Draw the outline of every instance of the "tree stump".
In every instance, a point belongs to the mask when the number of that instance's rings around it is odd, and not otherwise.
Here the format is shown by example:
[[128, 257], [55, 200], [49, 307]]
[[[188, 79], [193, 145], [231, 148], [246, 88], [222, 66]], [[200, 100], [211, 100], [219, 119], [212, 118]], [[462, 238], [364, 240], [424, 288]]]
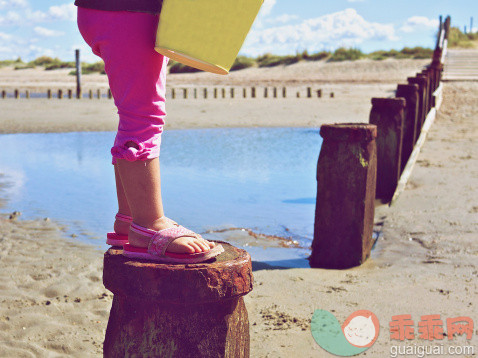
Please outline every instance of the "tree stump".
[[324, 139], [317, 164], [317, 195], [312, 253], [309, 259], [310, 266], [335, 269], [344, 269], [360, 265], [369, 257], [373, 243], [372, 239], [373, 229], [377, 156], [375, 139], [377, 135], [377, 129], [373, 124], [345, 124], [323, 125], [319, 133]]
[[103, 281], [106, 288], [114, 293], [114, 297], [104, 343], [104, 357], [249, 357], [250, 344], [248, 315], [242, 297], [252, 290], [253, 280], [250, 255], [245, 251], [234, 247], [224, 242], [220, 242], [226, 251], [220, 255], [206, 262], [197, 264], [164, 264], [141, 260], [132, 260], [122, 256], [122, 250], [111, 248], [104, 255]]

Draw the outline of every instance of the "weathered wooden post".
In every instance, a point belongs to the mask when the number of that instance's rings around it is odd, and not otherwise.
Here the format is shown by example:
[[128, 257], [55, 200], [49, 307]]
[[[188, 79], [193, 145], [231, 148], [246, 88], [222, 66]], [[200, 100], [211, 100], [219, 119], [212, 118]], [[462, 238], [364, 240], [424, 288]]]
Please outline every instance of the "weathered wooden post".
[[90, 88], [89, 93], [89, 99], [93, 99], [93, 92]]
[[172, 358], [213, 357], [245, 358], [249, 356], [250, 341], [248, 316], [243, 297], [252, 290], [253, 279], [250, 255], [245, 251], [221, 242], [226, 252], [206, 263], [194, 264], [164, 264], [132, 260], [124, 257], [118, 249], [109, 249], [104, 256], [103, 283], [114, 295], [103, 348], [103, 357], [168, 357]]
[[217, 98], [217, 88], [214, 88], [213, 95], [214, 98]]
[[176, 98], [175, 88], [172, 88], [171, 91], [171, 98], [174, 99]]
[[195, 100], [196, 98], [197, 100], [197, 88], [194, 88], [193, 95]]
[[300, 98], [300, 91], [297, 91], [296, 93], [296, 97], [299, 98]]
[[425, 114], [424, 119], [426, 118], [430, 109], [430, 80], [427, 73], [423, 73], [423, 72], [417, 74], [417, 77], [426, 79], [425, 80], [425, 93], [424, 97], [425, 105]]
[[6, 91], [4, 90], [2, 90], [2, 99], [5, 99], [7, 94], [6, 95]]
[[68, 89], [68, 98], [71, 99], [72, 99], [72, 95], [73, 97], [72, 93], [72, 89]]
[[80, 51], [81, 50], [77, 49], [75, 51], [75, 57], [76, 77], [76, 98], [79, 99], [81, 98], [81, 92], [82, 94], [81, 85], [81, 70], [80, 55]]
[[418, 85], [414, 84], [410, 85], [400, 85], [397, 86], [396, 97], [404, 98], [406, 102], [406, 112], [404, 124], [402, 152], [401, 159], [401, 168], [400, 172], [402, 172], [413, 150], [416, 141], [418, 110], [419, 103], [418, 96]]
[[331, 92], [330, 94], [330, 98], [334, 98], [335, 96], [334, 92]]
[[246, 88], [243, 88], [243, 98], [246, 98], [247, 96], [247, 92]]
[[221, 94], [222, 98], [225, 98], [226, 96], [226, 89], [224, 88], [221, 89]]
[[97, 99], [101, 99], [101, 90], [99, 89], [97, 89]]
[[110, 88], [108, 88], [108, 92], [107, 93], [108, 99], [112, 99], [112, 93]]
[[30, 94], [29, 90], [25, 90], [25, 98], [28, 99], [30, 98]]
[[205, 89], [204, 87], [203, 92], [204, 99], [207, 99], [208, 95], [208, 91], [206, 87]]
[[264, 98], [268, 98], [268, 87], [265, 87], [264, 90]]
[[307, 98], [312, 98], [312, 89], [311, 87], [307, 87]]
[[409, 77], [407, 80], [409, 84], [414, 84], [418, 85], [419, 106], [418, 113], [417, 127], [416, 138], [418, 138], [421, 132], [421, 129], [425, 120], [427, 114], [425, 106], [426, 86], [426, 79], [419, 77]]
[[323, 125], [320, 130], [323, 141], [317, 165], [317, 194], [315, 215], [314, 238], [312, 245], [312, 251], [309, 261], [311, 267], [318, 268], [344, 269], [360, 265], [369, 257], [373, 243], [372, 239], [374, 216], [374, 207], [377, 161], [377, 152], [375, 139], [377, 135], [377, 129], [375, 125], [359, 123]]
[[256, 89], [257, 88], [253, 87], [251, 89], [251, 98], [255, 98], [256, 96]]
[[318, 90], [317, 91], [317, 97], [320, 98], [322, 97], [322, 90], [320, 89]]
[[19, 91], [20, 90], [16, 89], [14, 91], [14, 98], [17, 99], [19, 98], [20, 94], [19, 95]]
[[233, 98], [235, 97], [235, 91], [233, 87], [231, 87], [230, 90], [230, 97]]
[[388, 203], [392, 198], [396, 189], [401, 172], [401, 155], [402, 149], [404, 120], [406, 103], [404, 98], [372, 98], [372, 109], [370, 115], [370, 124], [376, 125], [378, 133], [377, 140], [377, 169], [376, 198]]
[[283, 98], [286, 98], [287, 96], [287, 91], [286, 87], [283, 87], [282, 90], [282, 94]]
[[276, 98], [277, 98], [277, 89], [275, 86], [273, 89], [273, 97]]
[[58, 99], [62, 99], [63, 97], [63, 91], [60, 89], [58, 89], [58, 96], [57, 94]]
[[47, 92], [47, 98], [50, 99], [52, 98], [52, 93], [51, 89], [48, 89]]
[[183, 99], [187, 99], [188, 97], [188, 90], [187, 88], [183, 88]]

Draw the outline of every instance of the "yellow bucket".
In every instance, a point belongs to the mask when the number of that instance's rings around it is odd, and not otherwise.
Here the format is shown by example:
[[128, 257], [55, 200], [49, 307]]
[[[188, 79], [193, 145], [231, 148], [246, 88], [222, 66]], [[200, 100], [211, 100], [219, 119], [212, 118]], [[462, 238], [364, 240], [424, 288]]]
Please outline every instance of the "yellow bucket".
[[173, 60], [198, 69], [219, 74], [228, 74], [264, 0], [164, 0], [163, 3], [157, 32], [155, 50]]

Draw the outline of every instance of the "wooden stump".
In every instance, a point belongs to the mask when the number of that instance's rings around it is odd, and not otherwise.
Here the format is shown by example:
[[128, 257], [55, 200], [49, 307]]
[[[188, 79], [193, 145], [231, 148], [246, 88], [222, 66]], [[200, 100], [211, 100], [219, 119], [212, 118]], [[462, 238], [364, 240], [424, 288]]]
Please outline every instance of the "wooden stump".
[[104, 357], [125, 357], [129, 356], [152, 357], [249, 357], [250, 342], [248, 316], [242, 297], [252, 290], [253, 279], [250, 256], [246, 251], [234, 247], [226, 243], [220, 242], [224, 246], [225, 252], [205, 263], [184, 265], [180, 264], [162, 264], [139, 260], [131, 260], [121, 255], [121, 250], [111, 248], [104, 255], [103, 281], [106, 288], [114, 293], [113, 305], [110, 314], [104, 345]]
[[310, 267], [318, 268], [344, 269], [360, 265], [369, 257], [372, 245], [377, 158], [375, 139], [377, 135], [377, 129], [374, 124], [345, 124], [323, 125], [320, 131], [323, 141], [317, 165], [317, 193], [314, 232], [311, 255], [309, 259]]
[[403, 138], [403, 131], [406, 101], [402, 98], [372, 98], [372, 108], [370, 116], [370, 124], [376, 125], [378, 133], [377, 140], [377, 169], [376, 192], [376, 198], [380, 199], [384, 202], [390, 202], [397, 187], [401, 172], [401, 158]]
[[406, 102], [406, 112], [404, 124], [403, 142], [402, 146], [401, 165], [401, 172], [402, 172], [413, 150], [417, 137], [416, 135], [417, 131], [418, 105], [419, 105], [418, 96], [418, 85], [415, 84], [411, 85], [397, 85], [396, 97], [404, 98]]
[[421, 129], [425, 120], [427, 114], [426, 107], [426, 102], [425, 98], [426, 94], [426, 79], [419, 77], [408, 77], [408, 84], [415, 84], [419, 86], [418, 93], [419, 107], [418, 112], [417, 129], [416, 138], [418, 138], [421, 132]]

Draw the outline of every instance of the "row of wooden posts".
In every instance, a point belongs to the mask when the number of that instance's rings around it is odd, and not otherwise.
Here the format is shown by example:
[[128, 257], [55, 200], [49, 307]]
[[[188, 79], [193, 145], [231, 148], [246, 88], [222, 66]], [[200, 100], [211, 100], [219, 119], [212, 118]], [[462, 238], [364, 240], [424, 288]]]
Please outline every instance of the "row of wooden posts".
[[[201, 92], [202, 98], [207, 99], [210, 94], [208, 88], [199, 89], [197, 88], [171, 88], [169, 93], [171, 99], [181, 98], [184, 99], [192, 98], [197, 99]], [[66, 97], [70, 99], [75, 98], [79, 99], [85, 96], [82, 92], [75, 92], [71, 89], [66, 90], [60, 89], [53, 91], [48, 88], [46, 95], [47, 99], [56, 98], [61, 99]], [[263, 98], [287, 98], [287, 88], [283, 87], [278, 89], [277, 87], [269, 88], [264, 86], [263, 91]], [[311, 86], [306, 88], [305, 98], [321, 98], [327, 96], [322, 89], [313, 89]], [[242, 98], [257, 98], [259, 91], [256, 87], [242, 88]], [[216, 99], [227, 97], [227, 90], [224, 88], [213, 88], [211, 96]], [[23, 93], [16, 88], [13, 92], [14, 99], [23, 98], [31, 98], [33, 93], [26, 89]], [[91, 99], [95, 98], [99, 99], [103, 97], [101, 89], [88, 91], [87, 98]], [[232, 87], [229, 90], [229, 98], [233, 99], [237, 97], [236, 88]], [[1, 90], [1, 96], [4, 100], [8, 95], [7, 90]], [[111, 90], [107, 89], [105, 96], [110, 99], [112, 98]], [[296, 91], [296, 98], [301, 98], [301, 91]], [[334, 92], [330, 92], [327, 97], [334, 98], [335, 96]], [[181, 96], [177, 95], [181, 92]]]
[[432, 62], [416, 75], [407, 79], [407, 83], [398, 85], [395, 96], [391, 98], [372, 98], [372, 107], [368, 123], [328, 125], [322, 126], [320, 132], [323, 142], [317, 165], [317, 189], [316, 210], [312, 251], [309, 261], [311, 267], [342, 269], [360, 265], [369, 257], [373, 243], [374, 212], [376, 199], [389, 204], [397, 193], [397, 187], [402, 178], [406, 181], [420, 148], [425, 139], [426, 131], [421, 135], [425, 122], [429, 127], [441, 102], [442, 88], [441, 81], [450, 25], [449, 16], [444, 23], [440, 20], [440, 29], [436, 48], [434, 52]]

